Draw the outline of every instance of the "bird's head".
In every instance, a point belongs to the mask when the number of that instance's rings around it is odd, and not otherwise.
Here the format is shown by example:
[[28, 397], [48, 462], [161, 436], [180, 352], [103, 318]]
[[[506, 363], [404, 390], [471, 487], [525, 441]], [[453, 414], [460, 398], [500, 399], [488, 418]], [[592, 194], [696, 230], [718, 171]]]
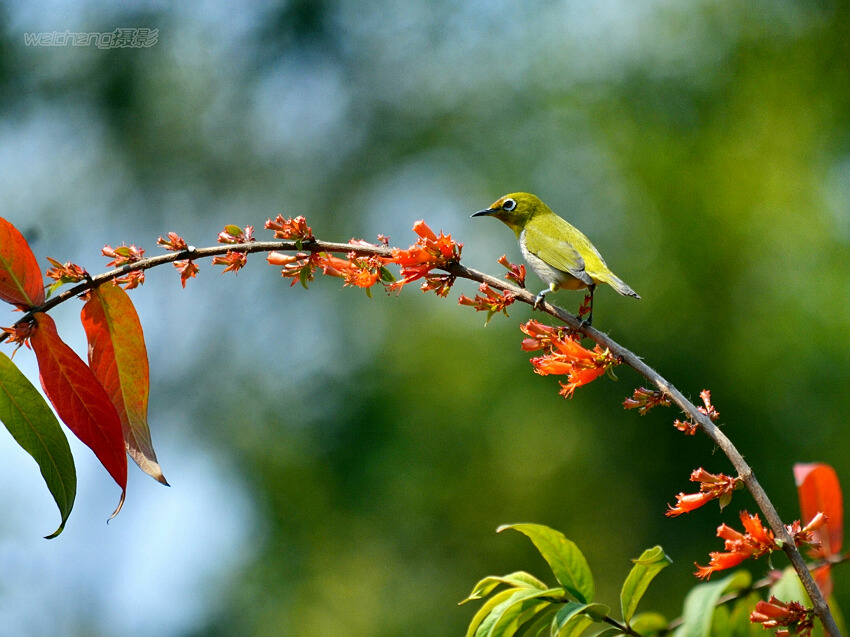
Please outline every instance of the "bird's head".
[[526, 225], [535, 215], [548, 210], [547, 206], [535, 195], [523, 192], [516, 192], [504, 196], [496, 201], [488, 208], [474, 213], [471, 217], [490, 216], [497, 218], [510, 227], [519, 235]]

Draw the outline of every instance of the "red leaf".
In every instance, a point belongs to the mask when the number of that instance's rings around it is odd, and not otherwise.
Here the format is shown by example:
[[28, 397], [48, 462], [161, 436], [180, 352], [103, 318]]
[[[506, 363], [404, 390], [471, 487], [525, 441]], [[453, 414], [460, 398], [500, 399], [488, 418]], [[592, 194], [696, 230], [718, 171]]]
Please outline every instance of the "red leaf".
[[825, 564], [813, 569], [811, 572], [814, 579], [824, 598], [829, 599], [833, 591], [833, 581], [831, 577], [831, 564]]
[[827, 515], [826, 525], [814, 531], [815, 539], [821, 543], [823, 554], [827, 557], [839, 554], [843, 538], [843, 499], [840, 485], [836, 472], [830, 465], [822, 463], [794, 464], [794, 474], [799, 496], [801, 513], [801, 521], [804, 525], [820, 511]]
[[127, 460], [119, 417], [106, 392], [91, 370], [69, 346], [61, 340], [51, 317], [40, 312], [33, 315], [37, 325], [30, 341], [38, 361], [41, 384], [60, 418], [77, 437], [92, 450], [122, 490], [121, 501], [113, 516], [120, 510], [126, 492], [127, 472]]
[[18, 230], [5, 219], [0, 218], [0, 300], [29, 309], [41, 305], [44, 301], [44, 282], [36, 260], [27, 242]]
[[163, 475], [152, 445], [147, 418], [149, 387], [149, 367], [143, 332], [138, 316], [132, 302], [126, 292], [118, 286], [108, 284], [92, 289], [90, 298], [83, 308], [81, 317], [89, 345], [89, 366], [105, 389], [120, 418], [126, 448], [130, 456], [144, 472], [163, 484], [168, 485]]

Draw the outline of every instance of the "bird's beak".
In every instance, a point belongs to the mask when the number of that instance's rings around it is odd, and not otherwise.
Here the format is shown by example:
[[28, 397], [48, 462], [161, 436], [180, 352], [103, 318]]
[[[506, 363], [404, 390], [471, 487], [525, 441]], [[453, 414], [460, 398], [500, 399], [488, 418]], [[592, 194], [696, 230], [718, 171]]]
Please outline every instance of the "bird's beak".
[[471, 215], [471, 217], [475, 217], [492, 215], [496, 211], [492, 208], [488, 208], [477, 212]]

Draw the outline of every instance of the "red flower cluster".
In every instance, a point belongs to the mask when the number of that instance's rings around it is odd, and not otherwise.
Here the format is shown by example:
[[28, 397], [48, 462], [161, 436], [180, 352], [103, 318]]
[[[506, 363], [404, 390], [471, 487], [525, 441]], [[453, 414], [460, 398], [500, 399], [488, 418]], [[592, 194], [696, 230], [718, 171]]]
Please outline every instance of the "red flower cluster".
[[[248, 225], [243, 229], [229, 223], [218, 236], [217, 241], [224, 244], [232, 244], [249, 243], [255, 241], [253, 234], [253, 226]], [[247, 253], [240, 251], [230, 250], [224, 255], [219, 255], [212, 258], [212, 265], [225, 265], [222, 274], [231, 271], [235, 273], [247, 265]], [[185, 275], [186, 278], [194, 275], [190, 273]]]
[[747, 533], [741, 533], [724, 524], [717, 528], [717, 536], [725, 540], [725, 552], [710, 552], [710, 562], [708, 566], [701, 566], [696, 563], [697, 569], [696, 576], [701, 579], [708, 579], [713, 572], [735, 567], [747, 559], [755, 559], [778, 548], [773, 532], [763, 527], [757, 514], [751, 515], [745, 511], [741, 511], [740, 518]]
[[764, 628], [771, 628], [784, 627], [785, 629], [776, 631], [777, 637], [787, 637], [792, 634], [801, 637], [809, 637], [814, 626], [814, 609], [808, 609], [798, 602], [784, 602], [771, 595], [768, 601], [759, 601], [750, 616], [750, 622], [762, 624]]
[[[324, 260], [320, 260], [318, 264], [325, 274], [344, 278], [344, 286], [354, 286], [368, 289], [391, 276], [384, 266], [386, 259], [376, 255], [364, 256], [359, 255], [355, 252], [351, 252], [346, 255], [348, 260], [326, 254]], [[350, 241], [354, 245], [371, 245], [361, 241]], [[320, 253], [320, 257], [325, 253]]]
[[560, 395], [570, 398], [576, 388], [589, 383], [605, 373], [610, 368], [620, 363], [619, 359], [606, 350], [602, 350], [598, 344], [591, 350], [584, 349], [577, 337], [568, 333], [564, 329], [543, 325], [534, 320], [530, 320], [519, 328], [529, 337], [522, 341], [522, 347], [525, 351], [548, 350], [545, 355], [530, 359], [536, 372], [542, 375], [555, 374], [568, 376], [569, 383], [560, 383], [561, 387]]
[[[696, 577], [707, 580], [714, 571], [731, 568], [750, 558], [754, 559], [781, 547], [770, 530], [763, 527], [757, 514], [750, 515], [744, 510], [740, 515], [746, 533], [741, 533], [723, 524], [718, 528], [717, 535], [725, 540], [725, 552], [711, 552], [709, 565], [704, 567], [697, 565]], [[800, 522], [796, 521], [786, 527], [796, 546], [812, 543], [813, 531], [823, 526], [826, 522], [826, 515], [819, 513], [804, 527], [800, 528]]]
[[670, 398], [663, 392], [659, 390], [652, 390], [642, 387], [638, 387], [634, 392], [632, 397], [625, 400], [623, 404], [625, 409], [632, 409], [637, 408], [640, 415], [644, 415], [651, 409], [657, 406], [670, 406], [671, 402]]
[[729, 503], [733, 491], [744, 487], [743, 479], [722, 474], [712, 474], [700, 468], [692, 472], [689, 480], [700, 483], [700, 493], [688, 494], [681, 493], [676, 496], [677, 500], [676, 506], [668, 506], [667, 516], [674, 517], [694, 510], [715, 499], [719, 499], [721, 508], [725, 507]]
[[157, 244], [165, 248], [170, 251], [179, 252], [189, 250], [189, 247], [184, 239], [172, 231], [167, 233], [168, 239], [164, 239], [161, 235], [157, 240]]
[[199, 269], [194, 260], [181, 260], [173, 262], [173, 266], [180, 272], [181, 278], [181, 283], [184, 289], [189, 278], [196, 277]]
[[[102, 250], [102, 255], [112, 259], [107, 265], [112, 266], [119, 267], [142, 260], [145, 250], [134, 245], [127, 246], [123, 243], [120, 247], [114, 248], [107, 245]], [[114, 279], [116, 284], [124, 284], [124, 289], [128, 290], [135, 288], [144, 283], [145, 277], [144, 270], [135, 270], [124, 275]]]
[[[240, 251], [229, 250], [225, 255], [214, 256], [211, 262], [214, 265], [225, 265], [224, 269], [222, 270], [222, 274], [231, 271], [235, 273], [247, 264], [247, 254]], [[190, 273], [188, 276], [192, 276]]]
[[406, 250], [398, 249], [393, 249], [389, 262], [395, 263], [401, 267], [401, 278], [390, 285], [390, 290], [400, 290], [404, 285], [421, 278], [427, 278], [422, 287], [423, 291], [434, 290], [441, 296], [445, 296], [454, 281], [454, 277], [447, 275], [429, 275], [434, 268], [444, 268], [450, 264], [459, 261], [461, 256], [462, 244], [453, 241], [450, 235], [444, 235], [441, 231], [439, 237], [430, 229], [424, 221], [420, 220], [414, 224], [413, 229], [419, 237], [416, 243]]
[[426, 275], [425, 280], [420, 287], [423, 292], [434, 291], [438, 296], [446, 298], [455, 281], [456, 277], [450, 274], [435, 274], [431, 273]]
[[305, 241], [313, 239], [312, 229], [306, 225], [306, 220], [302, 215], [295, 218], [284, 219], [282, 215], [278, 215], [274, 221], [270, 219], [265, 222], [265, 228], [274, 231], [275, 238], [282, 239], [294, 239], [298, 242]]
[[488, 313], [485, 326], [495, 313], [502, 312], [506, 317], [508, 316], [506, 308], [515, 302], [515, 295], [509, 291], [501, 292], [492, 288], [486, 283], [481, 283], [479, 290], [483, 294], [477, 294], [474, 299], [461, 295], [459, 299], [459, 304], [473, 307], [478, 311], [485, 311]]
[[822, 512], [818, 512], [809, 522], [806, 526], [801, 528], [801, 522], [797, 520], [786, 526], [787, 531], [792, 537], [796, 546], [806, 545], [811, 548], [816, 549], [820, 549], [820, 543], [814, 539], [814, 531], [821, 528], [827, 524], [827, 516]]
[[[179, 252], [195, 249], [189, 246], [183, 238], [173, 232], [168, 232], [168, 240], [160, 236], [156, 243], [170, 251]], [[174, 261], [173, 266], [180, 272], [181, 278], [181, 285], [185, 288], [187, 280], [196, 276], [199, 270], [194, 260], [190, 259]]]
[[249, 225], [243, 229], [233, 224], [228, 224], [218, 236], [217, 241], [224, 244], [233, 244], [253, 242], [255, 240], [253, 236], [253, 226]]
[[313, 271], [318, 268], [325, 274], [346, 279], [343, 284], [368, 289], [380, 282], [392, 279], [392, 275], [385, 269], [384, 264], [388, 259], [375, 255], [363, 257], [354, 252], [349, 252], [346, 260], [324, 252], [305, 254], [287, 255], [272, 251], [267, 257], [267, 261], [273, 265], [283, 266], [281, 276], [292, 279], [292, 285], [299, 281], [306, 287], [308, 282], [313, 280]]
[[497, 262], [509, 270], [505, 277], [509, 281], [516, 283], [520, 287], [525, 288], [526, 269], [524, 265], [517, 265], [508, 261], [506, 255], [501, 256]]
[[[705, 407], [698, 407], [698, 410], [709, 418], [712, 422], [716, 422], [719, 417], [719, 414], [711, 403], [710, 390], [704, 390], [699, 394], [704, 403]], [[691, 421], [681, 421], [677, 419], [673, 422], [675, 427], [687, 435], [694, 435], [698, 428], [698, 424]]]
[[31, 349], [30, 340], [35, 328], [35, 322], [24, 322], [8, 327], [1, 327], [2, 331], [9, 335], [8, 342], [11, 344], [18, 344], [14, 350], [11, 357], [12, 359], [17, 351], [21, 346], [26, 345], [26, 347]]
[[47, 277], [54, 280], [58, 284], [71, 283], [75, 283], [85, 279], [88, 275], [87, 271], [80, 266], [69, 262], [62, 264], [47, 256], [47, 260], [54, 266], [50, 268], [45, 272]]

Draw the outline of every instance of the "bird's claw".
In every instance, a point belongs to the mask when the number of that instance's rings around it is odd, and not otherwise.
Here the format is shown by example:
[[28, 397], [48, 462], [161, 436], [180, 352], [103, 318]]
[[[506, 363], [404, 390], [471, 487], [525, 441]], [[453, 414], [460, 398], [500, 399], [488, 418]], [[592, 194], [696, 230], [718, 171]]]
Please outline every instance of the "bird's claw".
[[538, 293], [535, 298], [533, 304], [533, 309], [537, 310], [542, 302], [543, 302], [545, 295], [545, 291]]

